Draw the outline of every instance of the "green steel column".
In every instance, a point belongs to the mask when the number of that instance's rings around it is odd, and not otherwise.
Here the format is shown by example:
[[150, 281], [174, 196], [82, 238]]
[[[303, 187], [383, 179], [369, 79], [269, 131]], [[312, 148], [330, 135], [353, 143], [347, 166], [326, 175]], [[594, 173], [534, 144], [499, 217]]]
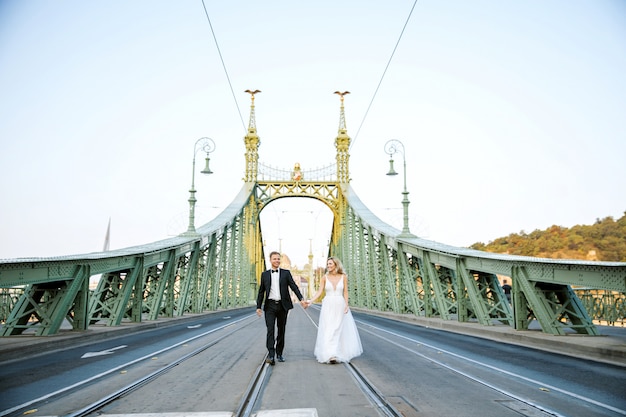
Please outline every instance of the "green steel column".
[[192, 287], [195, 283], [197, 278], [197, 269], [200, 256], [200, 241], [194, 242], [191, 250], [188, 255], [188, 260], [185, 271], [181, 274], [179, 271], [180, 279], [179, 277], [180, 290], [176, 303], [175, 316], [179, 317], [184, 315], [185, 312], [189, 312], [191, 310], [190, 305], [193, 301], [190, 296], [192, 291]]
[[[461, 296], [464, 292], [466, 294], [473, 311], [480, 324], [487, 326], [492, 324], [488, 311], [487, 301], [482, 296], [473, 272], [467, 269], [463, 260], [461, 259], [457, 259], [456, 266], [456, 275], [461, 278], [458, 282], [457, 291], [457, 297], [460, 305], [461, 303]], [[467, 313], [463, 314], [463, 320], [461, 320], [461, 315], [459, 312], [459, 321], [468, 321]], [[467, 311], [467, 308], [464, 308], [460, 311]], [[465, 292], [460, 289], [465, 287]], [[464, 295], [462, 299], [466, 299]]]
[[89, 302], [90, 292], [89, 288], [90, 270], [90, 266], [85, 265], [81, 275], [84, 277], [80, 281], [74, 301], [74, 305], [72, 309], [73, 315], [72, 326], [73, 330], [78, 330], [82, 331], [88, 329], [89, 319]]

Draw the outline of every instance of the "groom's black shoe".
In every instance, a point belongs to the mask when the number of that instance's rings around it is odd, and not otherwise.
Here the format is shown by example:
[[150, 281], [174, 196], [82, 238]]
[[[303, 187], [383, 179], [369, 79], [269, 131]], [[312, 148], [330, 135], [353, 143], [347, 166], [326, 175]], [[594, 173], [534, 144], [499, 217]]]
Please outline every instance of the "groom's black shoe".
[[277, 358], [279, 362], [285, 362], [285, 360], [283, 356], [282, 355], [278, 355]]
[[265, 362], [269, 364], [270, 365], [274, 366], [275, 365], [275, 361], [273, 357], [268, 357]]

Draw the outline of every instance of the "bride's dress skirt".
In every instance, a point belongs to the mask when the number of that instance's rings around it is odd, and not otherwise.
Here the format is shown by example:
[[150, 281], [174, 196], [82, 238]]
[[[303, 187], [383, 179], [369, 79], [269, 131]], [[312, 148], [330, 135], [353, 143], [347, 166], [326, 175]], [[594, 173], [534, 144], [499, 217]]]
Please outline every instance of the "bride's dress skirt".
[[341, 294], [327, 294], [322, 301], [322, 306], [319, 321], [317, 338], [314, 351], [314, 355], [319, 363], [328, 363], [332, 360], [339, 362], [348, 362], [353, 358], [361, 355], [363, 351], [357, 327], [350, 310], [344, 314], [345, 304], [345, 300]]

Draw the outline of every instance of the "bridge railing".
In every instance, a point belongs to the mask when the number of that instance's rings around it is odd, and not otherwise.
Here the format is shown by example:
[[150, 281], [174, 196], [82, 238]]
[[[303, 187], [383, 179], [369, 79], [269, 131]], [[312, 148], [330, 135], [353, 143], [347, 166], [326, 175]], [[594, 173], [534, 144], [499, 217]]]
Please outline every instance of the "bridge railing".
[[[574, 289], [574, 291], [585, 307], [590, 316], [595, 323], [603, 325], [626, 327], [626, 294], [617, 292], [598, 289], [588, 289]], [[24, 293], [24, 287], [6, 288], [0, 289], [0, 323], [5, 323], [8, 319], [10, 313]]]
[[332, 164], [311, 169], [302, 169], [298, 166], [291, 170], [275, 167], [261, 163], [258, 163], [258, 181], [277, 181], [281, 182], [300, 181], [314, 181], [337, 182], [337, 171], [336, 164]]
[[[361, 201], [351, 187], [347, 186], [342, 189], [346, 202], [346, 210], [340, 222], [344, 227], [335, 226], [331, 251], [341, 257], [350, 276], [351, 303], [364, 308], [463, 321], [475, 321], [484, 325], [492, 325], [497, 322], [508, 324], [519, 330], [528, 329], [531, 322], [537, 321], [544, 332], [561, 335], [572, 332], [595, 335], [597, 330], [585, 304], [574, 292], [573, 287], [584, 287], [616, 293], [614, 308], [602, 303], [602, 308], [591, 309], [595, 313], [602, 312], [603, 316], [595, 319], [614, 323], [624, 321], [623, 301], [626, 290], [626, 263], [549, 259], [489, 253], [466, 248], [455, 247], [424, 239], [399, 237], [401, 232], [378, 219]], [[512, 282], [511, 301], [506, 297], [500, 284], [501, 277], [508, 277]], [[594, 299], [592, 306], [599, 306], [599, 301]]]
[[601, 289], [581, 288], [574, 288], [574, 291], [583, 304], [593, 320], [599, 324], [613, 326], [626, 327], [626, 293]]

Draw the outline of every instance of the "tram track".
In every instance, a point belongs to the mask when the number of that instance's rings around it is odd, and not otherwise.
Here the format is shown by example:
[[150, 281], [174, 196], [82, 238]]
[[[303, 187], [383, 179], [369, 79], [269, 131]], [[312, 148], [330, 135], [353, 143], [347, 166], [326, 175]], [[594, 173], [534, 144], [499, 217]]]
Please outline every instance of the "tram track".
[[252, 377], [248, 386], [244, 392], [242, 398], [238, 407], [232, 417], [248, 417], [252, 415], [262, 390], [267, 384], [271, 370], [270, 366], [266, 361], [268, 356], [265, 355], [260, 365]]
[[167, 373], [184, 362], [215, 346], [238, 331], [253, 323], [255, 316], [250, 315], [217, 327], [208, 331], [176, 343], [115, 367], [108, 370], [40, 397], [5, 410], [0, 410], [0, 417], [30, 414], [37, 411], [38, 407], [57, 401], [70, 394], [86, 386], [90, 386], [101, 381], [115, 373], [122, 372], [138, 364], [155, 358], [160, 355], [229, 327], [235, 326], [235, 328], [186, 354], [173, 360], [144, 376], [85, 405], [80, 408], [63, 413], [63, 417], [81, 417], [89, 415], [112, 403], [118, 399], [140, 388]]
[[[407, 347], [399, 343], [394, 342], [370, 331], [369, 333], [384, 340], [387, 343], [392, 344], [408, 351], [413, 354], [429, 361], [434, 364], [435, 364], [485, 386], [493, 390], [511, 398], [537, 410], [537, 416], [547, 417], [551, 416], [556, 417], [566, 417], [564, 415], [535, 403], [495, 385], [477, 377], [466, 371], [462, 371], [460, 368], [447, 364], [443, 361], [437, 359], [433, 356], [425, 355]], [[394, 334], [384, 329], [374, 327], [376, 330], [390, 334]], [[441, 354], [442, 350], [436, 348], [437, 354]]]
[[[378, 412], [381, 416], [388, 417], [404, 417], [404, 414], [397, 410], [387, 398], [383, 395], [381, 391], [377, 388], [367, 379], [365, 375], [358, 367], [351, 363], [342, 363], [347, 371], [353, 378], [360, 389], [368, 400]], [[313, 319], [308, 312], [306, 314], [312, 324], [317, 328], [318, 324]]]
[[112, 393], [102, 398], [97, 400], [77, 411], [64, 415], [64, 417], [84, 417], [98, 410], [111, 403], [117, 399], [138, 389], [156, 379], [160, 376], [189, 359], [203, 352], [212, 347], [233, 333], [229, 333], [210, 342], [170, 363], [151, 373]]
[[[263, 358], [261, 363], [252, 377], [245, 391], [242, 395], [240, 403], [232, 417], [252, 417], [257, 410], [262, 399], [262, 392], [264, 392], [272, 373], [273, 366], [267, 362], [268, 356], [266, 353]], [[346, 370], [352, 377], [359, 388], [367, 399], [373, 406], [381, 417], [404, 417], [405, 415], [398, 411], [364, 375], [354, 364], [348, 363], [343, 363]], [[305, 313], [308, 318], [317, 329], [317, 325], [309, 313]]]
[[[124, 397], [128, 397], [133, 393], [144, 387], [148, 388], [152, 384], [158, 384], [159, 379], [189, 360], [200, 355], [210, 349], [215, 348], [231, 336], [254, 322], [254, 320], [248, 321], [244, 318], [223, 325], [209, 331], [187, 339], [118, 366], [98, 375], [63, 388], [53, 393], [18, 406], [11, 409], [0, 412], [0, 416], [8, 416], [12, 417], [25, 414], [35, 414], [40, 406], [46, 411], [51, 409], [64, 410], [45, 414], [69, 417], [85, 417], [104, 413], [111, 407], [117, 407], [116, 402]], [[54, 404], [64, 401], [66, 394], [80, 395], [80, 390], [88, 385], [92, 386], [109, 376], [132, 367], [142, 362], [147, 361], [190, 342], [212, 334], [232, 326], [231, 330], [181, 356], [169, 361], [165, 364], [123, 386], [96, 398], [92, 396], [79, 407], [71, 408]], [[236, 417], [250, 417], [257, 413], [263, 399], [263, 394], [268, 385], [274, 367], [267, 363], [267, 354], [265, 354], [250, 378], [247, 386], [242, 391], [239, 402], [232, 415]], [[398, 417], [402, 416], [380, 393], [353, 364], [343, 364], [365, 396], [382, 417]], [[84, 394], [85, 399], [89, 396]]]
[[[176, 366], [190, 358], [199, 354], [217, 343], [229, 335], [226, 335], [192, 352], [148, 375], [110, 394], [91, 403], [79, 410], [64, 415], [63, 417], [85, 417], [94, 413], [118, 399], [140, 388], [156, 379], [161, 375], [169, 371]], [[265, 363], [266, 355], [262, 362], [252, 377], [248, 386], [242, 396], [241, 402], [233, 414], [233, 417], [249, 417], [253, 415], [254, 408], [260, 396], [260, 393], [266, 384], [271, 372], [269, 365]]]
[[[232, 417], [251, 417], [257, 408], [258, 402], [261, 398], [260, 394], [266, 386], [271, 374], [271, 366], [265, 362], [266, 356], [253, 377], [242, 397], [242, 401]], [[363, 393], [382, 417], [404, 417], [380, 392], [353, 364], [345, 363], [344, 366], [354, 379], [356, 383]]]
[[[395, 346], [413, 356], [427, 361], [431, 364], [438, 366], [484, 386], [511, 399], [517, 409], [522, 407], [526, 410], [534, 410], [531, 415], [563, 417], [570, 415], [534, 399], [510, 388], [511, 381], [518, 386], [526, 385], [545, 392], [557, 393], [565, 398], [565, 401], [576, 401], [587, 407], [594, 408], [604, 415], [604, 413], [615, 413], [615, 415], [626, 416], [626, 409], [616, 407], [588, 396], [576, 393], [548, 382], [522, 375], [464, 355], [453, 352], [435, 344], [429, 343], [416, 337], [409, 337], [370, 323], [360, 322], [362, 331], [380, 339], [384, 343]], [[490, 378], [488, 374], [497, 375], [501, 379], [506, 379], [510, 387], [506, 387], [496, 379]], [[425, 347], [429, 353], [424, 352]]]
[[[603, 409], [588, 416], [626, 415], [626, 411], [589, 396], [577, 395], [556, 383], [526, 376], [498, 367], [497, 363], [478, 360], [459, 351], [451, 351], [440, 341], [433, 341], [414, 329], [410, 333], [392, 324], [376, 324], [357, 320], [362, 336], [368, 339], [368, 354], [352, 362], [339, 365], [319, 365], [306, 353], [304, 362], [300, 359], [283, 365], [272, 366], [266, 363], [267, 354], [259, 355], [263, 348], [258, 342], [259, 332], [264, 332], [264, 326], [250, 327], [252, 323], [261, 324], [253, 314], [237, 319], [115, 367], [93, 377], [68, 386], [48, 395], [8, 410], [0, 411], [0, 416], [17, 417], [41, 406], [43, 414], [34, 415], [78, 417], [140, 410], [152, 401], [157, 405], [153, 409], [164, 411], [169, 400], [160, 396], [159, 392], [166, 392], [181, 403], [176, 405], [175, 410], [234, 410], [232, 417], [251, 417], [263, 409], [275, 409], [277, 382], [294, 372], [302, 372], [302, 363], [310, 362], [306, 367], [307, 374], [317, 375], [308, 386], [313, 388], [325, 385], [329, 376], [340, 379], [344, 386], [350, 386], [357, 404], [369, 404], [370, 415], [393, 417], [421, 415], [425, 409], [423, 389], [436, 380], [446, 381], [447, 370], [461, 377], [474, 389], [479, 386], [496, 393], [490, 401], [525, 416], [542, 417], [561, 417], [579, 415], [529, 394], [539, 386], [554, 393], [544, 396], [552, 401], [558, 394], [558, 401], [573, 401], [584, 403], [586, 408]], [[197, 383], [195, 395], [220, 396], [228, 391], [233, 395], [219, 404], [230, 404], [225, 407], [205, 403], [187, 404], [167, 387], [160, 391], [158, 387], [185, 385], [187, 376], [195, 380], [198, 376], [190, 373], [202, 364], [208, 364], [199, 374], [214, 373], [204, 381]], [[136, 374], [132, 382], [121, 384], [122, 378], [118, 377], [117, 389], [98, 389], [97, 396], [91, 392], [80, 392], [85, 385], [95, 386], [97, 382], [103, 381], [102, 387], [109, 387], [103, 380], [123, 370]], [[415, 388], [403, 393], [394, 382], [404, 372], [412, 375], [410, 382]], [[303, 311], [299, 324], [303, 328], [308, 327], [307, 321], [318, 327], [309, 310]], [[371, 356], [375, 344], [377, 349], [394, 358], [388, 361]], [[81, 397], [81, 406], [68, 406], [72, 401], [65, 398], [71, 394]], [[428, 369], [432, 370], [431, 380], [421, 381], [422, 376], [414, 377]], [[307, 329], [304, 344], [306, 350], [310, 349], [311, 332]], [[142, 369], [133, 370], [132, 366], [146, 363]], [[177, 394], [190, 392], [188, 388], [181, 387]], [[316, 397], [311, 405], [317, 407], [321, 398]], [[219, 384], [228, 385], [230, 380], [229, 390], [222, 390]], [[187, 344], [185, 352], [173, 350]], [[297, 399], [291, 404], [303, 404], [302, 398]], [[209, 335], [213, 338], [209, 341], [201, 339]], [[238, 336], [234, 336], [243, 329], [249, 329]], [[161, 364], [154, 360], [161, 354]], [[53, 405], [56, 401], [66, 402], [57, 406]]]
[[375, 406], [375, 407], [382, 416], [389, 417], [405, 417], [405, 415], [396, 409], [392, 404], [359, 370], [356, 366], [350, 363], [346, 363], [345, 366], [354, 378], [361, 389], [367, 397]]

